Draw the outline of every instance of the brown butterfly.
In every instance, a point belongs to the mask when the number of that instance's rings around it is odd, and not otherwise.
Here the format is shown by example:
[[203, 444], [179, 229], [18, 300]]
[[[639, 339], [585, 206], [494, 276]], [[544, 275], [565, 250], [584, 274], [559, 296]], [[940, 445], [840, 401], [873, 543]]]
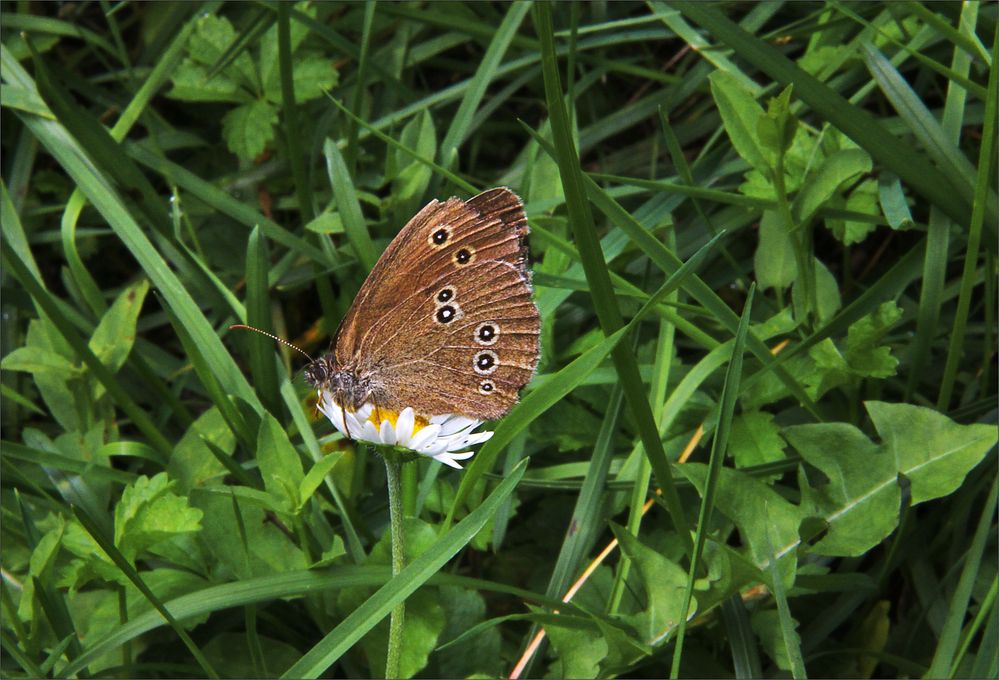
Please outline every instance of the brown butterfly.
[[509, 188], [492, 188], [464, 202], [457, 198], [430, 202], [399, 232], [373, 268], [335, 334], [330, 353], [313, 361], [305, 370], [306, 380], [342, 410], [356, 412], [367, 404], [399, 414], [410, 407], [417, 417], [427, 418], [452, 414], [476, 420], [494, 420], [506, 414], [518, 400], [518, 391], [530, 380], [539, 360], [540, 317], [532, 296], [526, 239], [529, 229], [521, 200]]

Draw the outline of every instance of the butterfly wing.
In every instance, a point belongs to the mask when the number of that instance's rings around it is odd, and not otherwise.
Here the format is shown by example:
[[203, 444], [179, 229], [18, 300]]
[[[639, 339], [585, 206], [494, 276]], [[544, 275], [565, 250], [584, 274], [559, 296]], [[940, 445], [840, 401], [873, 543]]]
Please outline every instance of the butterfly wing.
[[370, 378], [375, 403], [396, 411], [411, 406], [424, 416], [455, 413], [486, 420], [500, 417], [516, 403], [519, 390], [529, 381], [538, 362], [540, 321], [530, 285], [525, 240], [528, 228], [521, 201], [506, 188], [492, 189], [465, 202], [455, 199], [431, 203], [413, 218], [387, 248], [362, 287], [335, 340], [336, 361]]

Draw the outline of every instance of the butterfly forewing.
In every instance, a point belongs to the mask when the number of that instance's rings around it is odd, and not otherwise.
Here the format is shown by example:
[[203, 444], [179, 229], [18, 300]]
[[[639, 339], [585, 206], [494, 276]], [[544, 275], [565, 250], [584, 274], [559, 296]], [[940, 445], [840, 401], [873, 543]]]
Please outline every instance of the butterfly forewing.
[[370, 378], [373, 400], [380, 406], [397, 411], [408, 406], [425, 416], [455, 413], [486, 420], [500, 417], [516, 403], [519, 390], [529, 381], [538, 362], [539, 316], [532, 295], [526, 259], [527, 221], [520, 201], [510, 190], [498, 187], [464, 202], [454, 198], [429, 204], [406, 225], [376, 264], [343, 322], [335, 340], [336, 362]]

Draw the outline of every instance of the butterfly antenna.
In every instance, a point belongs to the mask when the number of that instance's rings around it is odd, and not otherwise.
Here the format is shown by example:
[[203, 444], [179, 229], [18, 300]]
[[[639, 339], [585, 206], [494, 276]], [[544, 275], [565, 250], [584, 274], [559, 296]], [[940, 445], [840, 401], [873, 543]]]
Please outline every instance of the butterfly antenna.
[[242, 329], [251, 330], [266, 336], [280, 343], [293, 349], [307, 357], [311, 362], [314, 361], [312, 357], [303, 350], [286, 340], [275, 335], [252, 326], [241, 324], [229, 325], [229, 329]]

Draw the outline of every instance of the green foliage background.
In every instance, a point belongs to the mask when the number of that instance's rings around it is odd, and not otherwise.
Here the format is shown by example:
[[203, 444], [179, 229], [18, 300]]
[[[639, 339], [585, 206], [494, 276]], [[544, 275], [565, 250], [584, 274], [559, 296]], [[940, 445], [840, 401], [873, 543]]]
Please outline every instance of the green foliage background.
[[[695, 3], [650, 1], [646, 3], [4, 3], [0, 9], [2, 294], [2, 674], [34, 677], [378, 677], [384, 672], [388, 611], [407, 601], [403, 675], [436, 677], [509, 675], [538, 630], [547, 636], [521, 677], [674, 676], [751, 677], [997, 677], [996, 280], [997, 5], [981, 3]], [[384, 246], [426, 201], [507, 185], [523, 196], [531, 223], [536, 297], [543, 319], [542, 367], [519, 404], [460, 474], [423, 459], [403, 467], [408, 568], [391, 578], [384, 476], [376, 455], [314, 420], [299, 356], [259, 335], [230, 333], [232, 323], [251, 323], [319, 354]], [[560, 598], [611, 540], [616, 547], [567, 605]]]

